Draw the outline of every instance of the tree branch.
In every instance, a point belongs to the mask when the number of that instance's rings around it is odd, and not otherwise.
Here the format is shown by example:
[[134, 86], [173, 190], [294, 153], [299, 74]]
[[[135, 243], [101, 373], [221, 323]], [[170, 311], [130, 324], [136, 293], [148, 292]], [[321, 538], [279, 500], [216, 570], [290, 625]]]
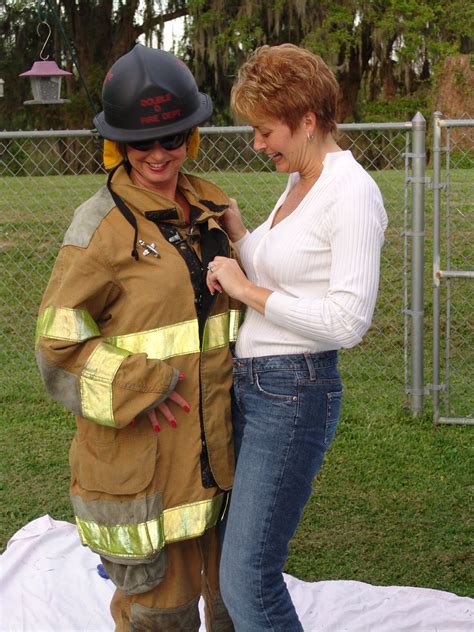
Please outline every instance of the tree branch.
[[163, 14], [157, 17], [150, 21], [150, 26], [156, 26], [162, 23], [174, 20], [175, 19], [189, 15], [189, 8], [182, 8], [172, 12]]

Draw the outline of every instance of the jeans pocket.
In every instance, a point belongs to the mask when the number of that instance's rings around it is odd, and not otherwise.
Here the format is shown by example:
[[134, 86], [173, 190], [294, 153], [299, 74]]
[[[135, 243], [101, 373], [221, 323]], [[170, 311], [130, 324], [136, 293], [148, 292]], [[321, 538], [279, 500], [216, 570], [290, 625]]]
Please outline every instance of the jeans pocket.
[[255, 372], [255, 385], [261, 395], [267, 398], [283, 402], [286, 401], [290, 402], [298, 400], [297, 380], [294, 372], [268, 371]]
[[326, 450], [330, 445], [336, 432], [341, 412], [342, 402], [342, 390], [327, 392], [327, 411], [326, 418], [325, 439], [324, 438]]

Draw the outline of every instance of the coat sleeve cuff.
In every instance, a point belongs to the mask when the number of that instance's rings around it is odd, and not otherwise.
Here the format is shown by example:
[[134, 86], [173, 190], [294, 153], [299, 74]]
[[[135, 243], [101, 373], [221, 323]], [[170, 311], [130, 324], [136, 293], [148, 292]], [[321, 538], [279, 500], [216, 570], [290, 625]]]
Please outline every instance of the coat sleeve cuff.
[[167, 399], [172, 391], [174, 391], [179, 379], [180, 372], [177, 369], [173, 368], [173, 372], [172, 377], [170, 384], [166, 393], [144, 409], [140, 414], [143, 414], [155, 408], [161, 403]]

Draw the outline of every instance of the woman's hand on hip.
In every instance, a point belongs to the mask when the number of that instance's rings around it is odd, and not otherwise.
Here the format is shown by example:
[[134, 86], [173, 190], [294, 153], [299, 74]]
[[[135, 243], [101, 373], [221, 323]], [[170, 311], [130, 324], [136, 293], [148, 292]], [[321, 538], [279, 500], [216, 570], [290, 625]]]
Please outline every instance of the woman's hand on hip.
[[[176, 391], [172, 391], [164, 401], [157, 405], [157, 408], [170, 426], [176, 429], [177, 423], [175, 417], [168, 406], [167, 402], [172, 401], [179, 405], [185, 412], [189, 412], [190, 408], [188, 404], [181, 395], [179, 395]], [[156, 410], [152, 409], [147, 413], [151, 424], [155, 432], [160, 432], [161, 427], [156, 414]]]
[[[169, 425], [175, 429], [177, 425], [177, 421], [168, 404], [169, 402], [173, 402], [182, 408], [185, 412], [190, 413], [190, 407], [186, 400], [178, 393], [174, 390], [168, 394], [166, 399], [152, 408], [146, 411], [149, 421], [155, 432], [161, 432], [161, 426], [157, 414], [157, 410], [159, 411]], [[179, 379], [181, 382], [184, 378], [184, 374], [180, 373]], [[135, 425], [135, 420], [132, 420], [131, 425]]]

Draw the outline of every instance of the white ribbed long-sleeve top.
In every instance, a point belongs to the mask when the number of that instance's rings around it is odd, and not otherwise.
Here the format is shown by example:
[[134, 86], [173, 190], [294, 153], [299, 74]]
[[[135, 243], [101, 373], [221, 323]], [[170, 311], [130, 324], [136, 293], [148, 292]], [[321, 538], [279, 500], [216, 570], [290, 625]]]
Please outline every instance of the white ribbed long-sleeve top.
[[358, 345], [370, 325], [375, 305], [379, 282], [380, 251], [383, 243], [387, 219], [380, 190], [373, 179], [355, 160], [350, 151], [327, 153], [323, 163], [323, 170], [319, 178], [294, 211], [272, 228], [274, 215], [300, 176], [296, 173], [290, 174], [287, 186], [267, 220], [255, 230], [236, 242], [244, 269], [250, 281], [273, 292], [266, 301], [264, 316], [252, 308], [247, 309], [245, 320], [239, 331], [235, 350], [237, 357], [244, 357], [325, 351]]

